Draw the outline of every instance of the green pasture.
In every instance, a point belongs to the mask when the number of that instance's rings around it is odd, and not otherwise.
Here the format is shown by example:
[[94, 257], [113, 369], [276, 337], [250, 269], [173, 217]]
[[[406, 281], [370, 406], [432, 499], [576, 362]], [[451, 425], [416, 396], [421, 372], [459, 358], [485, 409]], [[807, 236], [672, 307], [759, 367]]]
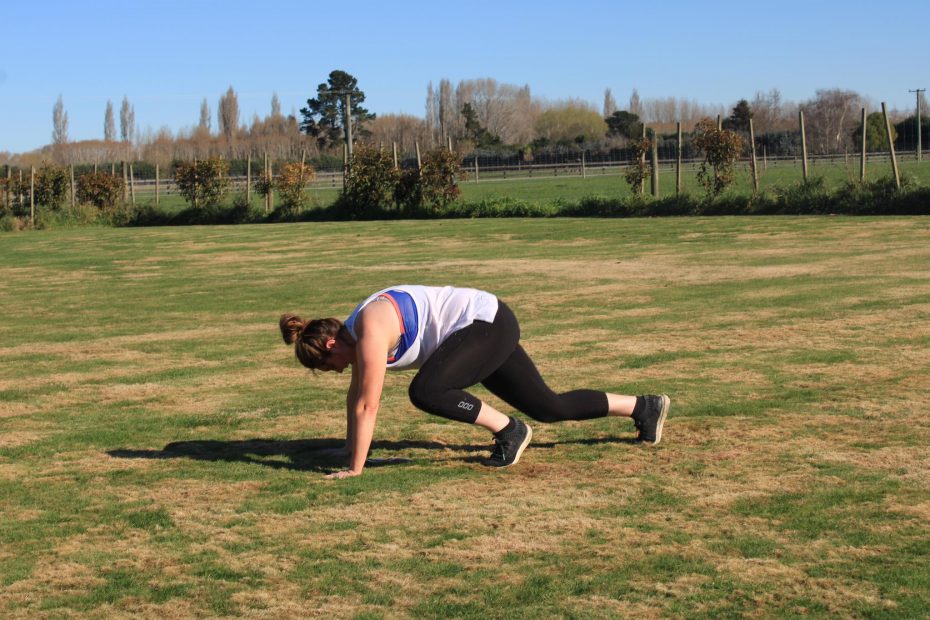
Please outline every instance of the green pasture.
[[[528, 618], [921, 617], [930, 609], [930, 422], [930, 222], [922, 218], [712, 218], [423, 221], [35, 231], [0, 237], [0, 612], [3, 618], [126, 617]], [[418, 413], [406, 400], [407, 373], [389, 375], [371, 456], [408, 458], [341, 482], [322, 477], [340, 465], [320, 452], [343, 441], [345, 376], [304, 371], [279, 337], [279, 313], [343, 317], [371, 290], [401, 282], [478, 286], [498, 293], [522, 322], [524, 344], [553, 388], [593, 387], [621, 393], [667, 392], [674, 402], [661, 446], [634, 445], [632, 423], [619, 419], [534, 426], [534, 441], [515, 468], [489, 471], [479, 462], [491, 443], [485, 431]]]
[[[535, 172], [531, 178], [525, 172], [518, 176], [505, 177], [496, 172], [479, 172], [477, 183], [473, 171], [465, 170], [465, 177], [458, 183], [461, 190], [460, 201], [473, 202], [504, 197], [536, 204], [547, 204], [559, 201], [576, 202], [591, 196], [612, 197], [623, 197], [632, 195], [632, 189], [624, 178], [621, 168], [588, 168], [582, 178], [580, 166]], [[804, 178], [800, 162], [781, 161], [768, 163], [764, 168], [760, 159], [759, 168], [760, 191], [776, 192], [800, 183]], [[848, 164], [815, 161], [810, 164], [809, 176], [823, 178], [826, 189], [837, 189], [847, 181], [859, 181], [859, 165], [857, 157], [850, 157]], [[924, 186], [930, 185], [930, 162], [899, 161], [899, 172], [902, 177], [909, 178]], [[308, 190], [311, 208], [325, 207], [333, 203], [339, 195], [340, 188], [311, 186]], [[682, 173], [682, 191], [697, 196], [704, 195], [705, 189], [697, 182], [695, 165], [684, 166]], [[660, 167], [659, 184], [660, 196], [673, 196], [676, 189], [675, 169], [664, 164]], [[748, 166], [740, 163], [730, 193], [751, 194], [752, 183]], [[866, 180], [874, 180], [891, 177], [892, 173], [890, 162], [877, 160], [868, 162]], [[160, 208], [167, 212], [177, 212], [189, 206], [178, 194], [167, 194], [160, 197]], [[154, 195], [144, 194], [137, 199], [140, 204], [154, 204]], [[252, 203], [257, 209], [264, 205], [263, 198], [253, 195]], [[231, 192], [224, 201], [230, 205], [236, 194]], [[646, 194], [651, 192], [651, 180], [647, 179], [645, 185]]]

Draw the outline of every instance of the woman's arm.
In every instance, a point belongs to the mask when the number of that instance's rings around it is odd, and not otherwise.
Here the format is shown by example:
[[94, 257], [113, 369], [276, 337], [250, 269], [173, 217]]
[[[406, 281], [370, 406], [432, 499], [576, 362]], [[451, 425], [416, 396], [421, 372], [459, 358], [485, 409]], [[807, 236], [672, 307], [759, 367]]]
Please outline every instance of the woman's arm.
[[359, 373], [354, 366], [352, 370], [350, 385], [347, 392], [346, 399], [346, 412], [347, 424], [345, 449], [347, 453], [351, 454], [352, 445], [355, 432], [354, 415], [359, 393]]
[[357, 318], [356, 327], [358, 338], [356, 345], [356, 357], [352, 372], [353, 382], [357, 382], [354, 406], [348, 411], [349, 399], [347, 396], [347, 414], [350, 433], [350, 456], [349, 469], [331, 475], [331, 477], [341, 478], [361, 474], [370, 448], [386, 372], [386, 361], [391, 342], [396, 339], [397, 324], [396, 313], [389, 304], [375, 303], [366, 308]]

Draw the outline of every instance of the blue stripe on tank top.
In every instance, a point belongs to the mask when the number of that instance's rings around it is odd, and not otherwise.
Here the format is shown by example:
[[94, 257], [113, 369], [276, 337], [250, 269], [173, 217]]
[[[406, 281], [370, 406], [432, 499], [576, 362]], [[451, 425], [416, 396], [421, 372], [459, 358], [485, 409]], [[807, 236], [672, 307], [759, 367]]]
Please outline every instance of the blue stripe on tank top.
[[398, 347], [394, 355], [388, 358], [388, 363], [392, 363], [401, 358], [417, 339], [419, 326], [418, 323], [418, 312], [416, 304], [411, 295], [403, 291], [395, 290], [388, 290], [381, 294], [393, 299], [400, 314], [403, 325], [403, 330]]

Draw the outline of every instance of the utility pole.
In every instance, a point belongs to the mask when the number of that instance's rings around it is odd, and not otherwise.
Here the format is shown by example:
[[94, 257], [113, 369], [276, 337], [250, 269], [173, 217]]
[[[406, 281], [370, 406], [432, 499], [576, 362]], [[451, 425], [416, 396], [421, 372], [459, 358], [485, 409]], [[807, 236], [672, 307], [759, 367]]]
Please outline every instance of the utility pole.
[[342, 91], [332, 90], [331, 93], [335, 95], [343, 95], [345, 99], [344, 110], [344, 131], [347, 155], [347, 159], [351, 162], [353, 153], [353, 146], [351, 120], [351, 97], [352, 91]]
[[921, 118], [920, 99], [921, 93], [926, 92], [926, 89], [917, 89], [908, 91], [916, 94], [916, 111], [917, 133], [917, 149], [916, 158], [918, 162], [921, 161], [922, 153], [922, 149], [921, 132], [922, 134]]

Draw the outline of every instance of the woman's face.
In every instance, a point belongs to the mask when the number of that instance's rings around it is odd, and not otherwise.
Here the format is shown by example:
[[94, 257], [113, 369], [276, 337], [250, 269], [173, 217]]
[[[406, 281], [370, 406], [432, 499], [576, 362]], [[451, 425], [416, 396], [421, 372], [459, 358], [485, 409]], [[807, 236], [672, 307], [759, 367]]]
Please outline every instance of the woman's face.
[[332, 346], [328, 348], [328, 353], [319, 369], [323, 371], [333, 371], [341, 374], [354, 360], [355, 354], [354, 348], [347, 344], [341, 339], [335, 339]]

